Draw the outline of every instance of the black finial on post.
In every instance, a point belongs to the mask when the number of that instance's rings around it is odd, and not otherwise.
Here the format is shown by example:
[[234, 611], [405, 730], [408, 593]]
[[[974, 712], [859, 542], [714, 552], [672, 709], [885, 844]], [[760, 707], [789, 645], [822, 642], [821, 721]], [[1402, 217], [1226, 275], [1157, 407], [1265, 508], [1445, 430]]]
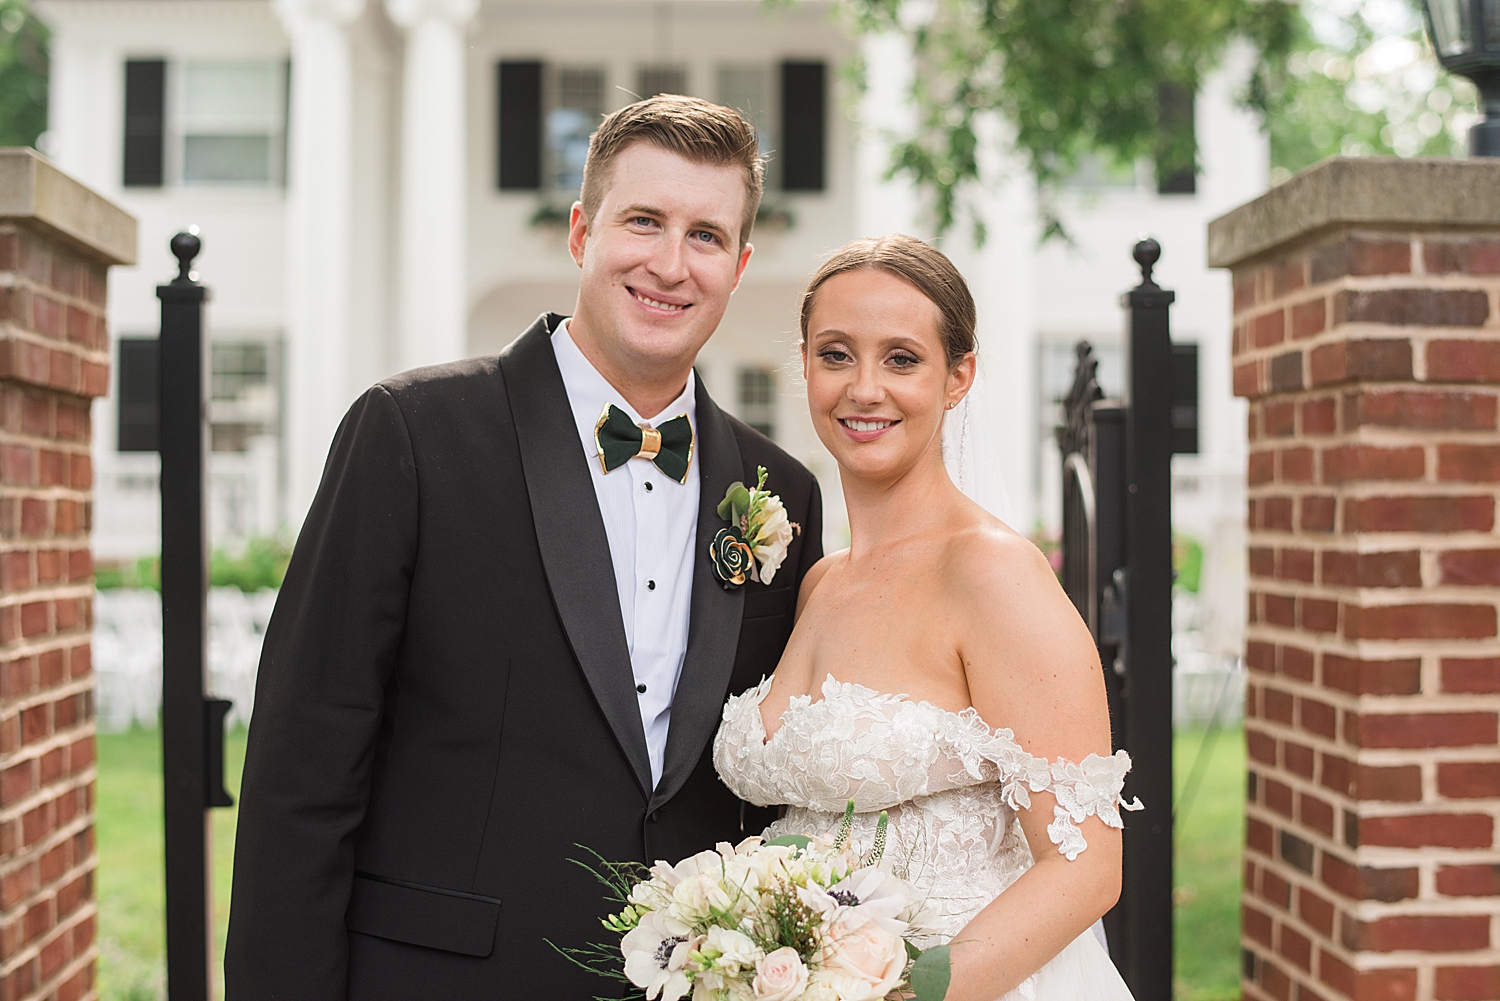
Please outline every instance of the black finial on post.
[[195, 284], [195, 277], [191, 270], [192, 263], [201, 250], [201, 241], [197, 234], [197, 227], [193, 226], [189, 231], [180, 232], [173, 236], [170, 242], [171, 253], [178, 259], [179, 272], [172, 284]]
[[1135, 244], [1133, 251], [1133, 257], [1140, 267], [1142, 275], [1142, 287], [1156, 287], [1152, 277], [1153, 268], [1161, 256], [1161, 247], [1158, 241], [1147, 236]]

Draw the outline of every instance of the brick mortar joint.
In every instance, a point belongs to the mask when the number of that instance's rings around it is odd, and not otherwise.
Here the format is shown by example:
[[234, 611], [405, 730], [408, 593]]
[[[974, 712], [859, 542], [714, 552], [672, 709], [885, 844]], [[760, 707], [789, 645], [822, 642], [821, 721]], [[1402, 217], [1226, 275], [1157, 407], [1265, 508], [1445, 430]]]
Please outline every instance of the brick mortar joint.
[[[71, 727], [55, 731], [43, 740], [24, 744], [8, 754], [4, 763], [5, 769], [41, 756], [58, 746], [71, 744], [84, 737], [97, 735], [97, 725], [94, 717], [82, 718]], [[36, 708], [50, 703], [84, 694], [87, 689], [82, 687], [91, 679], [85, 678], [69, 684], [68, 691], [31, 699], [25, 708]], [[7, 703], [3, 708], [4, 716], [18, 718], [24, 710]]]
[[[0, 430], [0, 445], [22, 445], [43, 450], [52, 450], [69, 456], [92, 455], [90, 448], [92, 437], [86, 439], [62, 438], [52, 435], [43, 435], [24, 431]], [[63, 393], [59, 391], [34, 387], [36, 394], [51, 394], [76, 398], [73, 394]]]
[[1395, 341], [1409, 341], [1413, 349], [1413, 374], [1407, 378], [1378, 380], [1355, 377], [1346, 377], [1326, 384], [1306, 385], [1299, 389], [1261, 393], [1248, 398], [1258, 402], [1285, 396], [1323, 392], [1353, 385], [1378, 385], [1382, 383], [1399, 386], [1473, 387], [1477, 389], [1495, 389], [1500, 382], [1462, 382], [1429, 378], [1425, 371], [1417, 371], [1423, 360], [1423, 351], [1434, 341], [1472, 341], [1487, 343], [1500, 341], [1500, 328], [1493, 324], [1481, 327], [1396, 325], [1359, 322], [1341, 324], [1312, 337], [1284, 341], [1265, 347], [1244, 347], [1232, 354], [1232, 365], [1237, 366], [1253, 363], [1264, 363], [1294, 352], [1305, 355], [1322, 348], [1344, 344]]
[[57, 301], [66, 306], [73, 306], [85, 310], [96, 317], [103, 318], [107, 316], [107, 307], [94, 302], [86, 297], [64, 292], [47, 283], [37, 281], [19, 269], [0, 269], [0, 287], [45, 294], [47, 298]]
[[[78, 791], [97, 781], [97, 767], [92, 763], [84, 769], [68, 776], [57, 784], [43, 786], [12, 804], [7, 805], [4, 815], [6, 819], [18, 818], [38, 806], [57, 798], [58, 794]], [[79, 815], [92, 817], [92, 808]]]
[[[92, 904], [88, 908], [89, 914], [82, 914], [83, 907], [38, 940], [23, 947], [8, 961], [0, 965], [0, 978], [7, 977], [17, 969], [35, 960], [43, 949], [64, 932], [70, 932], [77, 924], [91, 916], [97, 917], [97, 906]], [[35, 996], [45, 996], [45, 986], [60, 982], [73, 972], [86, 966], [97, 958], [97, 942], [92, 942], [86, 950], [63, 965], [51, 979], [38, 981]]]
[[[55, 894], [57, 890], [80, 878], [98, 872], [98, 856], [96, 851], [92, 851], [82, 861], [72, 866], [61, 876], [49, 883], [43, 884], [27, 898], [6, 911], [0, 911], [0, 922], [7, 922], [24, 915], [27, 909], [39, 898]], [[24, 865], [9, 866], [5, 871], [9, 873], [36, 863], [36, 858], [28, 858]], [[96, 897], [91, 894], [80, 899], [90, 903], [96, 902]], [[84, 825], [73, 831], [68, 837], [75, 837], [88, 825]], [[52, 845], [48, 850], [67, 839], [63, 838]]]
[[[40, 796], [33, 794], [24, 801], [25, 808], [12, 810], [9, 806], [0, 818], [5, 822], [19, 821], [32, 810], [46, 805], [66, 795], [87, 791], [97, 779], [96, 773], [84, 780], [84, 773], [78, 773], [68, 783], [42, 787], [49, 794]], [[0, 863], [0, 872], [12, 872], [36, 861], [42, 853], [37, 851], [37, 845], [17, 849]], [[74, 820], [68, 822], [69, 836], [76, 836], [93, 823], [94, 807], [91, 805], [79, 812]]]
[[[61, 350], [87, 360], [108, 364], [110, 351], [87, 347], [64, 337], [59, 338], [44, 334], [19, 324], [12, 319], [0, 320], [0, 341], [14, 341], [26, 343], [52, 350]], [[69, 396], [63, 390], [52, 390]]]
[[33, 642], [19, 640], [12, 644], [0, 646], [0, 661], [35, 656], [59, 650], [73, 649], [91, 642], [92, 633], [90, 629], [86, 628], [39, 637]]

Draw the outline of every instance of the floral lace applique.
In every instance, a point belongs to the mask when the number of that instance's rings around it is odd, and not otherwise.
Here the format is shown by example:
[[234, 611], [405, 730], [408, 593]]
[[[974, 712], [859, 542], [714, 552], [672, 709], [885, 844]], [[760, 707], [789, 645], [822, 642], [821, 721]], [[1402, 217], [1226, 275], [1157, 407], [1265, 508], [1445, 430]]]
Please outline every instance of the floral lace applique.
[[715, 745], [715, 764], [723, 780], [741, 797], [760, 805], [784, 805], [837, 815], [850, 798], [860, 813], [871, 813], [951, 790], [983, 784], [996, 785], [1000, 801], [1013, 811], [1031, 808], [1031, 792], [1052, 792], [1058, 802], [1047, 834], [1070, 861], [1088, 847], [1077, 825], [1093, 814], [1113, 828], [1124, 827], [1118, 809], [1141, 810], [1139, 799], [1127, 804], [1120, 797], [1131, 760], [1123, 750], [1105, 758], [1093, 753], [1077, 764], [1062, 758], [1050, 763], [1023, 750], [1010, 729], [990, 729], [972, 706], [957, 714], [901, 695], [879, 693], [860, 685], [838, 682], [830, 676], [822, 686], [823, 699], [814, 703], [809, 695], [793, 697], [776, 733], [767, 741], [759, 707], [770, 687], [770, 679], [728, 701]]

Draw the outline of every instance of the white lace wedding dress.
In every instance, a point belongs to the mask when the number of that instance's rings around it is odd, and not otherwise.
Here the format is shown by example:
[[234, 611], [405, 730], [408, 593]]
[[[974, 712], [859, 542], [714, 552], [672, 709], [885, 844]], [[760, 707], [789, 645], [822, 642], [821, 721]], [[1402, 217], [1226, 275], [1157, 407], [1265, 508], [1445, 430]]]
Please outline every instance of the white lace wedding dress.
[[[956, 714], [926, 703], [827, 678], [820, 701], [795, 696], [769, 742], [759, 710], [771, 680], [728, 700], [713, 751], [719, 776], [739, 797], [758, 805], [788, 805], [785, 815], [767, 830], [767, 837], [796, 833], [832, 840], [851, 798], [856, 803], [852, 842], [857, 847], [870, 844], [880, 811], [889, 812], [887, 859], [925, 894], [934, 917], [932, 933], [916, 943], [924, 947], [950, 941], [975, 915], [1034, 863], [1014, 811], [1030, 806], [1029, 792], [1051, 791], [1059, 801], [1048, 832], [1058, 851], [1071, 860], [1088, 847], [1077, 824], [1091, 814], [1118, 828], [1120, 795], [1130, 762], [1123, 751], [1107, 759], [1092, 754], [1079, 764], [1035, 758], [1020, 747], [1008, 729], [991, 730], [972, 708]], [[1095, 935], [1086, 931], [1001, 1001], [1131, 1001], [1131, 995]]]

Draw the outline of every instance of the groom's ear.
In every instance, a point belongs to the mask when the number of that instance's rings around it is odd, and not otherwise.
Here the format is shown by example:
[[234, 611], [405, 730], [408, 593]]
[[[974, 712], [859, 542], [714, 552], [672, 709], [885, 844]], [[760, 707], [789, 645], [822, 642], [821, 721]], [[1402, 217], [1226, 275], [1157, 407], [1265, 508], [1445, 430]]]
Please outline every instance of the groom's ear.
[[574, 201], [570, 211], [570, 221], [568, 243], [570, 253], [577, 265], [581, 268], [583, 264], [583, 257], [588, 234], [588, 220], [581, 201]]
[[737, 263], [734, 284], [731, 290], [731, 294], [736, 291], [742, 278], [754, 249], [752, 244], [746, 242], [740, 250], [739, 259]]

